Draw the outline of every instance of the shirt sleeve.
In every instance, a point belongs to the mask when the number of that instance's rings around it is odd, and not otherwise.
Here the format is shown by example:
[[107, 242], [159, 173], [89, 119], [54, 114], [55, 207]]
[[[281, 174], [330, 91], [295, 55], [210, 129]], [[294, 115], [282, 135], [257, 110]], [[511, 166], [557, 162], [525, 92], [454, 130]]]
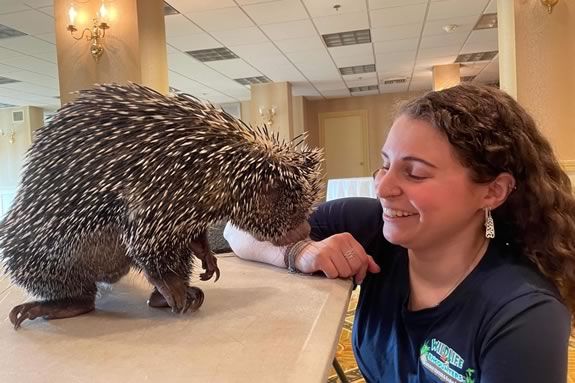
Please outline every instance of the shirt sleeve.
[[491, 324], [482, 346], [480, 363], [481, 375], [480, 382], [485, 383], [565, 383], [567, 379], [567, 362], [568, 344], [571, 326], [570, 321], [570, 315], [566, 307], [553, 296], [540, 294], [527, 294], [518, 298], [509, 304], [513, 305], [513, 315], [506, 314], [504, 309], [496, 315]]
[[368, 254], [372, 255], [377, 252], [376, 247], [380, 246], [386, 242], [382, 235], [383, 222], [381, 205], [377, 199], [371, 198], [354, 197], [352, 198], [345, 198], [329, 201], [319, 206], [317, 210], [312, 214], [309, 220], [311, 228], [310, 239], [318, 241], [335, 234], [346, 232], [350, 233], [364, 248]]

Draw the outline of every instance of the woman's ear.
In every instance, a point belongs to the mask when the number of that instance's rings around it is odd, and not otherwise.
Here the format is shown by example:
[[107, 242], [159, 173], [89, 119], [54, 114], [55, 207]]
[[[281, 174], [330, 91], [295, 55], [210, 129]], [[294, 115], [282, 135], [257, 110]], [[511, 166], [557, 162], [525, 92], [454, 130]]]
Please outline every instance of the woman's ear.
[[485, 207], [488, 207], [492, 209], [496, 208], [505, 202], [511, 192], [514, 190], [516, 182], [514, 177], [509, 173], [505, 172], [500, 174], [492, 181], [487, 185], [488, 189], [485, 198]]

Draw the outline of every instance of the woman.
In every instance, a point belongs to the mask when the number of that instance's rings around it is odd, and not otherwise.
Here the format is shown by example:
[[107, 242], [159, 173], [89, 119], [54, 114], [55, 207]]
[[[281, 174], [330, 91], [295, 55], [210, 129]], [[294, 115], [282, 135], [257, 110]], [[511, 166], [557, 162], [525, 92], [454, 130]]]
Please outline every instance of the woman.
[[311, 238], [282, 249], [263, 242], [253, 247], [253, 238], [229, 226], [225, 235], [238, 256], [296, 269], [306, 273], [322, 270], [329, 278], [354, 276], [357, 283], [362, 283], [353, 332], [353, 344], [357, 362], [367, 382], [565, 382], [570, 321], [575, 302], [575, 204], [569, 179], [560, 167], [549, 144], [537, 130], [532, 119], [511, 97], [492, 87], [461, 85], [445, 90], [429, 93], [408, 103], [401, 108], [382, 149], [382, 166], [374, 175], [378, 199], [354, 198], [331, 201], [320, 206], [310, 218]]

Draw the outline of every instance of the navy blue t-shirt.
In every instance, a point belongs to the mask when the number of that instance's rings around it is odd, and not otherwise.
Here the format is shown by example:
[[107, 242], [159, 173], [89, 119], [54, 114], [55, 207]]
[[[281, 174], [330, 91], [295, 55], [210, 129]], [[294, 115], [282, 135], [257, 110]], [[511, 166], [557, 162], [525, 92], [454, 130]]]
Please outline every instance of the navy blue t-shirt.
[[423, 382], [506, 383], [565, 383], [567, 378], [567, 352], [570, 329], [570, 315], [554, 285], [547, 280], [530, 261], [496, 239], [491, 241], [486, 253], [477, 266], [451, 294], [436, 307], [415, 311], [408, 310], [409, 284], [408, 258], [406, 249], [391, 244], [383, 238], [382, 208], [375, 198], [348, 198], [331, 201], [320, 206], [310, 218], [312, 240], [319, 240], [340, 232], [350, 232], [382, 269], [379, 274], [368, 274], [361, 286], [353, 331], [353, 347], [357, 362], [367, 382], [395, 382], [408, 383]]

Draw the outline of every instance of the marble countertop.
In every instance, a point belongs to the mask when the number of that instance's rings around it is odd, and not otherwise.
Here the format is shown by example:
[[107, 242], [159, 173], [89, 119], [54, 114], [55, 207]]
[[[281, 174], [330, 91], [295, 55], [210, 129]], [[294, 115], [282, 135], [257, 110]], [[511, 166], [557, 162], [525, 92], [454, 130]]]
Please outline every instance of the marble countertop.
[[334, 355], [340, 329], [343, 322], [351, 290], [351, 282], [347, 280], [330, 280], [323, 277], [292, 274], [283, 269], [242, 260], [231, 254], [217, 259], [222, 274], [220, 280], [203, 282], [196, 276], [193, 284], [205, 292], [205, 302], [198, 312], [176, 315], [167, 310], [150, 308], [145, 304], [152, 287], [140, 274], [131, 273], [113, 286], [103, 289], [96, 303], [96, 311], [76, 318], [47, 321], [40, 319], [24, 322], [21, 329], [15, 332], [7, 317], [11, 308], [27, 299], [23, 290], [10, 284], [6, 276], [0, 274], [0, 339], [0, 383], [19, 382], [200, 382], [204, 383], [253, 382], [325, 382]]

